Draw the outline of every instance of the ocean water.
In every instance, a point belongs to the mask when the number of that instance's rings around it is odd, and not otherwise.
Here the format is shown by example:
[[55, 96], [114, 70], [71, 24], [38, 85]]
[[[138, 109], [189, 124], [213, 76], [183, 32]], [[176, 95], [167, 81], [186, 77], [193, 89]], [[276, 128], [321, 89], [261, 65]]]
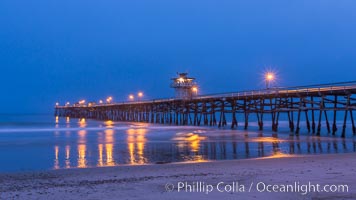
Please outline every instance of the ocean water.
[[333, 136], [327, 133], [324, 126], [321, 137], [313, 135], [302, 128], [299, 136], [295, 136], [288, 131], [287, 122], [280, 122], [280, 128], [278, 133], [273, 133], [268, 122], [266, 123], [263, 131], [258, 131], [256, 123], [251, 123], [247, 132], [240, 127], [236, 130], [205, 127], [181, 126], [171, 126], [141, 123], [129, 123], [106, 121], [83, 120], [64, 118], [56, 118], [51, 115], [0, 115], [0, 172], [36, 171], [75, 168], [104, 167], [109, 166], [132, 165], [161, 164], [179, 162], [204, 162], [222, 160], [245, 159], [263, 157], [280, 157], [298, 155], [340, 153], [356, 152], [356, 141], [351, 132], [351, 127], [348, 123], [348, 133], [346, 138], [340, 138], [341, 122], [337, 136]]

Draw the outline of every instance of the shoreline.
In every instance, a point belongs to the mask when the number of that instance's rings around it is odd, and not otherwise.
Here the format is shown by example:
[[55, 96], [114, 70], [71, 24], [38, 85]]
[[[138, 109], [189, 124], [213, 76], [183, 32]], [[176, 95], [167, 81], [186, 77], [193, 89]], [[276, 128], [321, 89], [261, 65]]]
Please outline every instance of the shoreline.
[[[255, 158], [239, 160], [231, 160], [194, 163], [179, 163], [127, 166], [78, 169], [63, 169], [50, 171], [34, 172], [0, 173], [0, 199], [123, 199], [214, 199], [219, 198], [266, 199], [266, 197], [276, 199], [318, 199], [322, 198], [335, 199], [352, 199], [356, 197], [356, 183], [354, 183], [356, 159], [356, 153], [346, 153], [344, 154], [309, 155], [302, 155], [272, 158]], [[228, 192], [220, 192], [216, 189], [207, 194], [196, 187], [193, 192], [185, 189], [199, 183], [204, 186], [211, 185], [215, 186], [222, 181], [224, 184], [237, 183], [241, 186], [246, 186], [262, 182], [270, 184], [290, 184], [295, 183], [306, 184], [310, 182], [323, 185], [328, 184], [348, 184], [348, 192], [324, 193], [313, 192], [303, 195], [299, 192], [278, 193], [260, 192], [254, 186], [252, 191]], [[178, 183], [188, 183], [183, 189], [178, 190]]]

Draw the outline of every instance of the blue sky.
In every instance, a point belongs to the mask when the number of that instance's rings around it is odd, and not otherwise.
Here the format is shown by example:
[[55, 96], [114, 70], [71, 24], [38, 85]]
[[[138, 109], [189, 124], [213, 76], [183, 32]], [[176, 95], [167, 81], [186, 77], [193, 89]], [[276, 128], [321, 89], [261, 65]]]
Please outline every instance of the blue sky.
[[1, 92], [0, 113], [51, 113], [55, 102], [76, 101], [80, 99], [97, 100], [112, 95], [116, 101], [124, 101], [128, 94], [142, 90], [147, 98], [155, 98], [173, 96], [173, 90], [169, 88], [170, 80], [178, 71], [187, 72], [196, 77], [202, 93], [228, 92], [249, 89], [263, 88], [261, 73], [267, 68], [272, 68], [278, 71], [278, 86], [287, 86], [334, 82], [355, 80], [356, 64], [355, 56], [356, 52], [356, 1], [350, 0], [336, 1], [325, 0], [287, 1], [283, 0], [257, 1], [222, 0], [170, 1], [106, 0], [102, 1], [84, 0], [35, 0], [31, 1], [17, 0], [0, 0], [0, 86]]

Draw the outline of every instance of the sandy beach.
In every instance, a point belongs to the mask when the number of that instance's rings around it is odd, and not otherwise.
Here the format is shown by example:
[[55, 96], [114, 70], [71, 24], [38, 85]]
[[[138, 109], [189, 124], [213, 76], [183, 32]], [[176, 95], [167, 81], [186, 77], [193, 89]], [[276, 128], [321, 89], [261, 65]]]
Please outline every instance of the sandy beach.
[[[356, 169], [355, 153], [345, 154], [318, 155], [287, 157], [282, 157], [241, 160], [197, 163], [171, 164], [134, 166], [126, 166], [99, 168], [61, 170], [42, 172], [7, 174], [0, 174], [0, 199], [126, 199], [250, 199], [356, 199], [356, 185], [355, 181]], [[282, 192], [280, 187], [277, 192], [267, 192], [267, 185], [299, 185], [301, 188], [303, 184], [320, 184], [322, 189], [325, 185], [347, 185], [347, 191], [327, 192], [323, 191], [299, 192], [295, 191]]]

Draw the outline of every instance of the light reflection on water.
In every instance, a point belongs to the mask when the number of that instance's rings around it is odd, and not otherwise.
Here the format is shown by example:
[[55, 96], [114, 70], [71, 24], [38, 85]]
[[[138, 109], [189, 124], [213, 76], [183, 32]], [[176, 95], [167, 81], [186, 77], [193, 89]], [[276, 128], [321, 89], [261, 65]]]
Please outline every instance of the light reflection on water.
[[133, 165], [138, 164], [146, 164], [147, 160], [145, 156], [144, 151], [146, 141], [146, 137], [145, 136], [147, 132], [147, 129], [142, 128], [134, 129], [131, 128], [127, 130], [127, 142], [129, 154], [129, 163]]
[[180, 132], [182, 133], [177, 133], [173, 138], [172, 140], [178, 142], [176, 143], [179, 152], [186, 152], [187, 155], [182, 156], [184, 157], [182, 158], [189, 159], [189, 156], [191, 156], [190, 160], [192, 160], [196, 162], [201, 162], [206, 161], [203, 155], [201, 155], [199, 151], [201, 146], [201, 142], [206, 139], [206, 137], [200, 136], [197, 132], [195, 133], [188, 133]]
[[69, 145], [66, 145], [65, 150], [65, 168], [71, 168], [70, 157], [70, 149], [71, 149]]
[[[115, 162], [113, 158], [113, 151], [114, 139], [114, 135], [113, 137], [114, 131], [112, 129], [108, 129], [104, 131], [105, 133], [105, 140], [106, 158], [106, 166], [114, 166], [115, 164]], [[102, 158], [102, 155], [101, 156]]]
[[31, 131], [0, 132], [0, 156], [1, 160], [0, 171], [11, 171], [59, 169], [115, 166], [122, 165], [133, 165], [156, 164], [178, 162], [205, 162], [209, 161], [254, 158], [276, 158], [289, 157], [297, 155], [312, 154], [343, 153], [356, 151], [356, 143], [354, 137], [341, 138], [329, 136], [317, 137], [306, 133], [299, 136], [290, 135], [289, 132], [275, 133], [268, 131], [260, 132], [256, 130], [243, 131], [245, 130], [213, 129], [205, 127], [162, 126], [137, 123], [133, 124], [108, 121], [103, 122], [81, 119], [55, 119], [56, 123], [52, 124], [53, 129], [41, 132]]
[[[70, 155], [76, 155], [70, 153], [71, 149], [70, 146], [66, 146], [65, 165], [61, 165], [61, 158], [58, 158], [58, 145], [55, 149], [55, 154], [54, 169], [77, 167], [77, 168], [115, 166], [120, 165], [136, 165], [177, 162], [203, 162], [215, 160], [225, 160], [251, 158], [274, 158], [291, 157], [300, 154], [313, 154], [334, 153], [355, 152], [356, 145], [354, 138], [320, 137], [309, 135], [294, 136], [287, 133], [273, 133], [269, 132], [225, 130], [191, 127], [173, 127], [162, 126], [162, 131], [155, 126], [146, 124], [130, 124], [116, 123], [111, 121], [107, 121], [103, 123], [104, 130], [99, 132], [91, 131], [90, 138], [97, 137], [97, 145], [94, 145], [85, 138], [89, 135], [85, 129], [78, 131], [78, 139], [77, 143], [78, 147], [78, 166], [70, 166]], [[80, 122], [80, 127], [86, 128], [87, 124], [83, 118]], [[127, 129], [115, 129], [122, 126], [127, 127]]]
[[85, 130], [79, 130], [78, 133], [78, 143], [77, 150], [78, 154], [77, 165], [78, 168], [85, 168], [87, 167], [86, 154], [86, 137], [87, 131]]

